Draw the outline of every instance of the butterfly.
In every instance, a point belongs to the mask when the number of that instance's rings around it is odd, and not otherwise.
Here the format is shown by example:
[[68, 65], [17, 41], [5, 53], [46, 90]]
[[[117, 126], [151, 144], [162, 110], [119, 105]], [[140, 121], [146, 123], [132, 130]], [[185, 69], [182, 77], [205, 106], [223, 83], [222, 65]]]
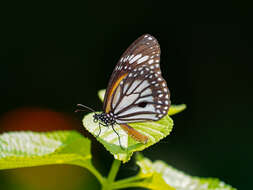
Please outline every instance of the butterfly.
[[[107, 127], [111, 126], [114, 131], [118, 136], [119, 141], [121, 148], [120, 137], [114, 127], [116, 123], [129, 135], [137, 141], [144, 144], [148, 142], [148, 137], [142, 134], [127, 124], [136, 122], [157, 121], [167, 115], [171, 103], [170, 100], [170, 93], [166, 83], [161, 74], [160, 65], [160, 47], [158, 41], [152, 36], [148, 34], [143, 35], [133, 42], [123, 54], [114, 69], [109, 81], [104, 98], [103, 108], [103, 112], [98, 114], [96, 112], [93, 116], [95, 122], [99, 122], [99, 135], [101, 131], [100, 125]], [[88, 107], [78, 103], [78, 106], [86, 108]]]

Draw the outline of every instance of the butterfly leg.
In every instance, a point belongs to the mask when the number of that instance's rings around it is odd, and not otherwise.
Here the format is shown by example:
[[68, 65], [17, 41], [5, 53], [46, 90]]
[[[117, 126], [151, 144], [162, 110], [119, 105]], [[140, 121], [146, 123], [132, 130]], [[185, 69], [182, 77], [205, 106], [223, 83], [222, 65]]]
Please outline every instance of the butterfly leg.
[[99, 122], [99, 132], [97, 136], [96, 134], [96, 138], [99, 137], [99, 136], [101, 132], [101, 127]]
[[101, 132], [101, 125], [105, 127], [110, 127], [107, 125], [99, 122], [99, 132], [97, 136], [96, 134], [96, 138], [99, 137], [99, 136]]
[[113, 131], [117, 134], [119, 142], [121, 149], [125, 150], [124, 149], [123, 146], [122, 147], [120, 137], [117, 131], [115, 130], [113, 124], [112, 127]]

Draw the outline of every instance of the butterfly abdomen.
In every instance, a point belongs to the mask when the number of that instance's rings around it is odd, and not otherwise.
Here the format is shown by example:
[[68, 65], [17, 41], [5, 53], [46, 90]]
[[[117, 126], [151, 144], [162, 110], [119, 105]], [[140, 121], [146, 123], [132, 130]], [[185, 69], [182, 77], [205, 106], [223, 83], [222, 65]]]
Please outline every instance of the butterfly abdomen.
[[137, 141], [142, 143], [145, 144], [147, 143], [148, 139], [148, 137], [138, 132], [138, 131], [126, 124], [120, 124], [121, 128], [129, 135]]

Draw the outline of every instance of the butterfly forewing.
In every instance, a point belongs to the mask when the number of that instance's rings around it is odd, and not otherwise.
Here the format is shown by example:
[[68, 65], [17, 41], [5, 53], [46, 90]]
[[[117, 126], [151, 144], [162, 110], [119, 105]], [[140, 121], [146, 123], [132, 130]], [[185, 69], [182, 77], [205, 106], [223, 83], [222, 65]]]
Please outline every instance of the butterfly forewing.
[[104, 109], [106, 113], [112, 112], [116, 119], [117, 123], [126, 123], [153, 120], [158, 120], [167, 114], [170, 104], [170, 95], [165, 80], [162, 78], [160, 68], [160, 48], [158, 42], [153, 36], [146, 34], [137, 39], [123, 54], [115, 68], [111, 77], [106, 91], [104, 105]]

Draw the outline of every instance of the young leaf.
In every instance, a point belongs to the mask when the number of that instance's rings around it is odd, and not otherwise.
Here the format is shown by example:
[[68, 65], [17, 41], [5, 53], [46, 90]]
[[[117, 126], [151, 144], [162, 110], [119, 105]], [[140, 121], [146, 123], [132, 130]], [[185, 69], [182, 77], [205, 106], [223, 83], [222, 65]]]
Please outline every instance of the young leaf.
[[[175, 188], [177, 190], [190, 190], [188, 189], [195, 190], [236, 190], [236, 189], [228, 185], [227, 185], [219, 180], [214, 178], [203, 178], [193, 177], [183, 173], [166, 164], [165, 162], [159, 160], [152, 163], [150, 160], [139, 155], [137, 157], [137, 163], [140, 167], [140, 171], [139, 176], [142, 177], [144, 176], [144, 181], [145, 183], [150, 182], [149, 186], [157, 187], [158, 190], [161, 184], [160, 184], [151, 179], [155, 178], [153, 177], [162, 179], [165, 183], [171, 187]], [[146, 176], [148, 177], [146, 179], [145, 176]], [[135, 184], [138, 185], [138, 183]], [[138, 182], [141, 183], [143, 182]]]
[[[173, 121], [168, 115], [156, 122], [150, 122], [134, 123], [128, 124], [132, 127], [141, 133], [149, 138], [148, 142], [145, 144], [136, 141], [131, 137], [127, 135], [123, 129], [118, 125], [113, 126], [120, 137], [121, 144], [124, 148], [123, 150], [119, 144], [119, 140], [117, 135], [110, 127], [106, 127], [102, 126], [100, 128], [98, 123], [94, 123], [92, 115], [95, 113], [92, 113], [85, 116], [83, 120], [83, 124], [86, 129], [97, 138], [98, 141], [102, 143], [109, 152], [114, 155], [115, 159], [118, 159], [124, 162], [128, 161], [134, 152], [142, 150], [156, 143], [170, 134], [173, 125]], [[171, 106], [170, 110], [168, 114], [172, 115], [181, 111], [185, 109], [186, 105], [178, 105], [174, 106]], [[102, 102], [105, 94], [105, 90], [101, 90], [97, 93]]]
[[90, 141], [78, 133], [74, 131], [59, 131], [55, 132], [38, 133], [34, 132], [15, 132], [5, 133], [0, 136], [0, 169], [5, 169], [25, 167], [37, 166], [53, 164], [71, 164], [82, 165], [83, 167], [90, 168], [92, 167], [91, 162]]
[[103, 102], [106, 90], [104, 89], [98, 91], [98, 95], [99, 99]]
[[[128, 124], [135, 129], [149, 138], [148, 142], [145, 144], [136, 141], [131, 137], [118, 125], [114, 125], [114, 128], [120, 137], [121, 144], [124, 148], [123, 150], [120, 146], [119, 141], [117, 134], [113, 131], [111, 127], [107, 127], [101, 126], [99, 129], [99, 124], [93, 121], [93, 114], [95, 113], [90, 113], [84, 117], [83, 121], [83, 125], [90, 133], [96, 137], [99, 142], [103, 144], [106, 149], [112, 154], [113, 154], [114, 158], [122, 161], [127, 162], [130, 158], [134, 152], [142, 150], [156, 143], [166, 136], [171, 132], [173, 124], [173, 120], [168, 116], [166, 116], [160, 120], [155, 122], [132, 123]], [[101, 129], [100, 135], [98, 136], [100, 130]]]
[[169, 109], [168, 114], [169, 116], [174, 115], [178, 113], [184, 111], [182, 110], [186, 109], [186, 105], [185, 104], [182, 104], [178, 105], [171, 105]]

